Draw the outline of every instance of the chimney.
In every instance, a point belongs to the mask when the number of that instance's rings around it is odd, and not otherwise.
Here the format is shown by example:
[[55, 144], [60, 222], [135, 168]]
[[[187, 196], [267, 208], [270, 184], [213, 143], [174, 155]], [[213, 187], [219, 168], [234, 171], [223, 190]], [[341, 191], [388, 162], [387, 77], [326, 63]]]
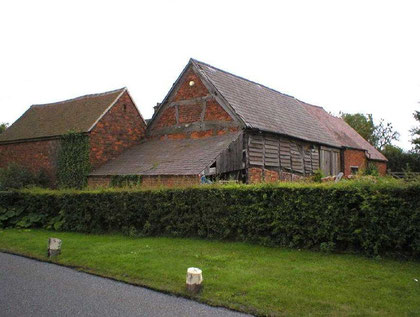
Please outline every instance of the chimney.
[[156, 113], [159, 108], [161, 104], [162, 103], [157, 103], [156, 106], [152, 107], [154, 108], [154, 115]]

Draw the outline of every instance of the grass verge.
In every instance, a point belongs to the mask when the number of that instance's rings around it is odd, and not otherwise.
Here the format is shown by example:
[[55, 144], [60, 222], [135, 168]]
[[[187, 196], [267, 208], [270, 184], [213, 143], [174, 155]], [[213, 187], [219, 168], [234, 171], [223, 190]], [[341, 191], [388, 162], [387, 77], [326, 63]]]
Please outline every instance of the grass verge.
[[46, 255], [47, 237], [56, 237], [63, 240], [63, 253], [51, 261], [64, 265], [75, 267], [83, 271], [183, 296], [188, 296], [184, 289], [186, 269], [193, 266], [203, 269], [204, 289], [194, 299], [213, 305], [222, 306], [259, 315], [397, 315], [420, 315], [420, 283], [413, 279], [420, 279], [420, 262], [402, 262], [386, 259], [376, 260], [353, 255], [329, 254], [280, 248], [270, 248], [244, 243], [223, 242], [188, 239], [162, 238], [134, 238], [118, 235], [94, 235], [36, 230], [0, 229], [0, 250], [24, 255], [47, 261]]

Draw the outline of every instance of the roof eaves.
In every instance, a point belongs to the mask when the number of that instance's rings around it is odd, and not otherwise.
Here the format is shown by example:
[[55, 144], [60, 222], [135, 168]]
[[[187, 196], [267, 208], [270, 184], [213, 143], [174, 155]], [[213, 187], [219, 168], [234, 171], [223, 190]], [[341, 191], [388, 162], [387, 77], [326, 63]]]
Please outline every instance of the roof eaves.
[[344, 147], [338, 144], [332, 144], [313, 140], [299, 137], [285, 133], [280, 133], [280, 132], [268, 129], [256, 128], [249, 128], [247, 129], [258, 131], [270, 133], [283, 136], [294, 139], [303, 141], [317, 144], [340, 149], [344, 148]]

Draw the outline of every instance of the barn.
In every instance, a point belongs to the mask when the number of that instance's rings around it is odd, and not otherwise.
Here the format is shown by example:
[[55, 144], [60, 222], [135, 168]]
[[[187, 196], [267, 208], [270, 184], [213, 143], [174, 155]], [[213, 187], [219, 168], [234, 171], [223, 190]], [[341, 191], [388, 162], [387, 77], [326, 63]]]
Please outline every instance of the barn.
[[331, 115], [321, 107], [312, 105], [257, 83], [232, 74], [191, 58], [162, 102], [155, 107], [155, 112], [146, 129], [145, 136], [138, 145], [134, 145], [115, 158], [95, 169], [89, 176], [89, 185], [94, 186], [105, 186], [110, 184], [112, 177], [124, 175], [139, 175], [144, 186], [161, 184], [171, 186], [186, 184], [197, 184], [204, 179], [233, 179], [243, 182], [250, 183], [295, 180], [312, 175], [319, 168], [327, 175], [335, 175], [342, 171], [347, 176], [367, 167], [368, 164], [374, 164], [382, 175], [386, 173], [386, 158], [341, 119]]
[[6, 167], [12, 162], [36, 172], [44, 170], [50, 177], [54, 186], [56, 176], [58, 155], [61, 136], [69, 131], [80, 132], [88, 136], [90, 145], [89, 160], [92, 167], [97, 168], [132, 146], [140, 143], [145, 134], [146, 124], [129, 93], [125, 87], [117, 90], [83, 96], [63, 101], [39, 105], [33, 105], [14, 123], [0, 135], [0, 168]]

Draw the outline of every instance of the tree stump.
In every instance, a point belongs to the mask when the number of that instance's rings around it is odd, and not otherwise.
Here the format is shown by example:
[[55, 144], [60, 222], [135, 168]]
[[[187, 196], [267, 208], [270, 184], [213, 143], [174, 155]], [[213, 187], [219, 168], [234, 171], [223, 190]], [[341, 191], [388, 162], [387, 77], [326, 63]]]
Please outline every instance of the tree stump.
[[193, 294], [196, 294], [201, 290], [202, 286], [203, 277], [202, 276], [202, 272], [203, 271], [198, 268], [190, 267], [192, 268], [188, 268], [187, 272], [186, 281], [186, 285], [187, 291]]
[[48, 257], [50, 257], [58, 255], [61, 253], [61, 246], [62, 242], [60, 239], [54, 238], [49, 238], [48, 241]]

